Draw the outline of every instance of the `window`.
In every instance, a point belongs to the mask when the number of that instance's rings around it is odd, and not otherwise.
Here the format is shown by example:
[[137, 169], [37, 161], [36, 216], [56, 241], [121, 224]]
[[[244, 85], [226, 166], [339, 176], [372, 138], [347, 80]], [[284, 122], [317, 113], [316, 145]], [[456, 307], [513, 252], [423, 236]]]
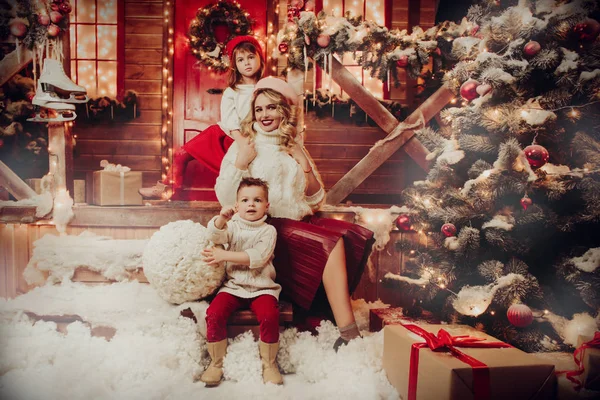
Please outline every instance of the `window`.
[[[329, 15], [340, 17], [349, 12], [352, 17], [363, 16], [364, 20], [372, 21], [382, 26], [385, 26], [385, 0], [323, 0], [323, 11]], [[358, 65], [354, 59], [352, 54], [345, 54], [343, 58], [342, 63], [368, 91], [372, 93], [377, 99], [383, 99], [384, 95], [384, 85], [379, 79], [370, 77], [370, 71], [363, 71], [362, 67]], [[321, 78], [322, 82], [321, 87], [326, 88], [331, 87], [332, 92], [339, 95], [341, 94], [341, 88], [334, 82], [330, 82], [330, 78], [327, 74], [323, 73]]]
[[72, 0], [73, 11], [70, 15], [70, 41], [71, 75], [72, 80], [87, 89], [88, 96], [93, 97], [108, 96], [114, 98], [118, 95], [117, 59], [118, 33], [117, 22], [119, 17], [118, 0]]

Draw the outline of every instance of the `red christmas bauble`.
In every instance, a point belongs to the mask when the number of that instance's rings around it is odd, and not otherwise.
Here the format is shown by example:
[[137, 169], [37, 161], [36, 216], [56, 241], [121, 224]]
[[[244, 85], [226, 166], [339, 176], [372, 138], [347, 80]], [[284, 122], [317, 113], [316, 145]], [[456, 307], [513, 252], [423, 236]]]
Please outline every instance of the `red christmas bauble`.
[[56, 25], [52, 24], [50, 24], [48, 28], [48, 35], [52, 37], [54, 37], [58, 36], [60, 32], [60, 28]]
[[281, 54], [287, 53], [288, 49], [288, 44], [286, 43], [280, 43], [278, 46], [278, 49]]
[[59, 5], [59, 11], [64, 14], [68, 14], [70, 13], [72, 9], [70, 3], [68, 2], [64, 2]]
[[305, 10], [308, 11], [313, 11], [315, 7], [315, 2], [312, 0], [307, 0], [305, 4]]
[[295, 18], [299, 18], [300, 16], [300, 9], [296, 7], [289, 7], [287, 13], [288, 21], [292, 22]]
[[41, 25], [46, 26], [48, 26], [50, 22], [50, 18], [49, 15], [45, 14], [39, 14], [38, 17], [38, 21]]
[[478, 97], [478, 94], [476, 90], [479, 85], [477, 81], [470, 79], [465, 82], [461, 85], [460, 92], [461, 98], [462, 96], [465, 100], [470, 101]]
[[398, 216], [395, 222], [396, 225], [399, 230], [407, 231], [411, 229], [411, 223], [410, 218], [407, 214], [403, 214]]
[[600, 23], [594, 19], [588, 18], [581, 23], [576, 25], [573, 29], [578, 36], [580, 40], [585, 41], [593, 41], [597, 38], [600, 33]]
[[530, 197], [524, 196], [520, 201], [520, 203], [524, 210], [526, 211], [528, 207], [532, 205], [533, 203]]
[[401, 68], [403, 68], [407, 66], [408, 64], [408, 56], [406, 55], [401, 55], [397, 61], [396, 60], [396, 65]]
[[538, 54], [541, 50], [541, 46], [538, 42], [534, 41], [530, 41], [523, 47], [523, 52], [526, 58], [531, 58]]
[[527, 306], [523, 304], [512, 304], [507, 311], [507, 316], [509, 321], [513, 326], [518, 327], [525, 327], [531, 324], [533, 320], [533, 314], [531, 309]]
[[457, 229], [455, 225], [450, 223], [445, 223], [441, 228], [441, 232], [447, 237], [451, 237], [456, 235]]
[[320, 47], [324, 48], [328, 46], [330, 43], [331, 39], [329, 35], [324, 34], [320, 34], [317, 38], [317, 43]]
[[60, 22], [63, 18], [63, 15], [58, 11], [51, 11], [50, 14], [50, 21], [56, 24]]
[[531, 167], [535, 169], [540, 167], [544, 165], [548, 162], [549, 158], [549, 152], [542, 146], [536, 144], [527, 146], [524, 150], [525, 155]]
[[10, 24], [10, 34], [16, 37], [19, 38], [24, 37], [27, 32], [27, 27], [23, 22], [19, 21], [15, 21]]

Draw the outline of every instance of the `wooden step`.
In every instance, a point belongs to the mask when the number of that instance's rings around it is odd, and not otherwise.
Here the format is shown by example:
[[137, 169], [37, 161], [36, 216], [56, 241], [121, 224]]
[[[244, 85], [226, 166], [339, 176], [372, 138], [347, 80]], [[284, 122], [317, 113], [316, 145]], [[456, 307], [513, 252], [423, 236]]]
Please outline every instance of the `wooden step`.
[[20, 55], [17, 50], [14, 50], [3, 58], [0, 62], [0, 86], [2, 86], [16, 74], [19, 72], [28, 64], [33, 61], [33, 52], [23, 46], [20, 49]]

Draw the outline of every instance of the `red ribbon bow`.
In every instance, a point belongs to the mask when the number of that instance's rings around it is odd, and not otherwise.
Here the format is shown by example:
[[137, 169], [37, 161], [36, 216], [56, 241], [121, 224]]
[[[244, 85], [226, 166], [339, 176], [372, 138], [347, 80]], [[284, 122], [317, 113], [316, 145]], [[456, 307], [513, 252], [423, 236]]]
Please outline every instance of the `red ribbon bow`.
[[450, 335], [446, 330], [440, 329], [436, 335], [433, 334], [416, 325], [406, 324], [405, 328], [425, 339], [426, 343], [414, 343], [411, 348], [409, 375], [408, 400], [416, 400], [417, 383], [418, 375], [419, 350], [426, 347], [437, 352], [444, 351], [448, 351], [455, 357], [461, 361], [471, 366], [473, 370], [473, 389], [475, 400], [481, 400], [490, 398], [490, 381], [489, 370], [486, 364], [460, 351], [455, 347], [470, 348], [508, 348], [513, 347], [508, 344], [501, 342], [485, 342], [486, 338], [477, 338], [466, 335], [454, 336]]
[[578, 368], [576, 370], [568, 371], [567, 370], [561, 371], [557, 371], [556, 374], [559, 375], [565, 373], [567, 378], [575, 385], [574, 388], [575, 391], [580, 391], [582, 388], [582, 383], [577, 377], [582, 374], [583, 374], [585, 370], [583, 362], [583, 357], [585, 349], [590, 348], [600, 348], [600, 331], [596, 331], [593, 337], [590, 341], [583, 343], [580, 347], [576, 349], [573, 355], [574, 360]]

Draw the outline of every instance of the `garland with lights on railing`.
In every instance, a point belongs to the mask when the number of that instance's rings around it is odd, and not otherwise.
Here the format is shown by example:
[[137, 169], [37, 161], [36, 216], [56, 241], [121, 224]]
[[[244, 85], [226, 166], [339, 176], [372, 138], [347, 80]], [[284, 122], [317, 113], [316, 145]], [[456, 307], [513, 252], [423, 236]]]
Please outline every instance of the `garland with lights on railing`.
[[201, 64], [207, 66], [209, 70], [214, 70], [218, 72], [226, 72], [229, 66], [229, 61], [223, 51], [227, 42], [237, 36], [252, 34], [252, 26], [254, 22], [249, 16], [248, 12], [241, 8], [239, 3], [227, 1], [219, 1], [216, 3], [210, 4], [197, 10], [196, 17], [190, 24], [188, 35], [190, 40], [189, 44], [192, 51]]
[[333, 17], [321, 12], [317, 15], [311, 10], [300, 7], [293, 7], [288, 10], [288, 21], [285, 27], [279, 31], [277, 39], [278, 52], [288, 58], [288, 67], [307, 71], [312, 66], [308, 58], [322, 64], [326, 72], [331, 66], [331, 57], [334, 53], [341, 57], [344, 53], [353, 53], [356, 61], [362, 67], [371, 71], [370, 75], [386, 82], [393, 80], [395, 86], [399, 85], [398, 68], [405, 68], [412, 79], [418, 77], [424, 65], [428, 64], [432, 55], [435, 62], [440, 62], [441, 51], [445, 54], [450, 53], [453, 41], [458, 38], [477, 35], [478, 25], [465, 19], [459, 25], [449, 21], [424, 31], [418, 27], [413, 27], [411, 35], [405, 30], [389, 30], [370, 21], [362, 21], [360, 17], [351, 17], [348, 12], [345, 17]]

